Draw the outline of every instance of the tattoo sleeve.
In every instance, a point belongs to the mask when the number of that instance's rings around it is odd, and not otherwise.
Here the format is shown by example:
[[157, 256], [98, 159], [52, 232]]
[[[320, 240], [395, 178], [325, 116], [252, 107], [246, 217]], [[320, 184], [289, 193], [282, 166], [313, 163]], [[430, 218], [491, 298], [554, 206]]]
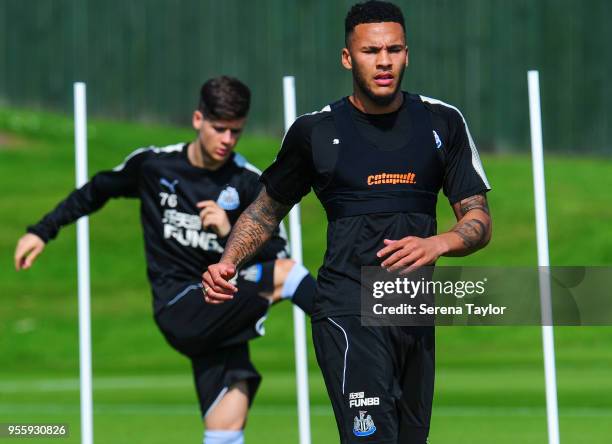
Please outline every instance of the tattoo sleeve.
[[276, 228], [291, 208], [293, 206], [280, 203], [271, 198], [264, 189], [260, 193], [256, 200], [244, 211], [234, 226], [232, 230], [221, 259], [221, 261], [231, 262], [239, 267], [255, 254], [265, 243], [269, 239]]
[[460, 214], [462, 218], [466, 213], [471, 210], [477, 209], [482, 211], [488, 215], [490, 214], [487, 201], [485, 196], [481, 194], [466, 198], [460, 201]]
[[491, 221], [490, 212], [485, 194], [478, 194], [464, 199], [454, 206], [454, 209], [458, 222], [451, 231], [457, 234], [462, 240], [466, 250], [463, 254], [468, 254], [477, 250], [485, 246], [489, 241], [491, 234]]

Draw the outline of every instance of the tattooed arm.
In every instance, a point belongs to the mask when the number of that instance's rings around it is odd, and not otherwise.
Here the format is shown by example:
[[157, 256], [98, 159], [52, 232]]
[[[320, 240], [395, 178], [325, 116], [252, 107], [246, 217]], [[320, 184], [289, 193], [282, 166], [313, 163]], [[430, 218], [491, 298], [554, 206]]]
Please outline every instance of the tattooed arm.
[[468, 255], [486, 246], [490, 240], [492, 233], [492, 222], [488, 205], [486, 195], [482, 194], [478, 194], [462, 200], [453, 205], [453, 209], [458, 223], [445, 235], [455, 235], [459, 238], [452, 239], [447, 236], [448, 250], [443, 254], [446, 256], [463, 256]]
[[235, 275], [237, 269], [256, 253], [265, 243], [291, 208], [291, 206], [280, 203], [271, 198], [264, 189], [260, 193], [256, 200], [244, 211], [234, 226], [232, 230], [219, 263], [209, 266], [207, 271], [203, 275], [203, 284], [206, 302], [216, 304], [232, 299], [237, 288], [228, 281]]
[[384, 240], [385, 247], [377, 253], [378, 257], [383, 257], [387, 256], [381, 265], [390, 271], [399, 271], [407, 273], [421, 266], [434, 263], [441, 256], [463, 256], [468, 255], [487, 245], [491, 237], [492, 229], [492, 223], [485, 193], [463, 199], [452, 206], [458, 223], [448, 232], [426, 238], [410, 236], [397, 240]]
[[240, 217], [231, 233], [220, 262], [229, 262], [238, 267], [243, 264], [256, 253], [263, 244], [270, 239], [271, 235], [291, 208], [291, 205], [287, 205], [277, 202], [268, 195], [264, 188], [255, 200], [243, 213]]

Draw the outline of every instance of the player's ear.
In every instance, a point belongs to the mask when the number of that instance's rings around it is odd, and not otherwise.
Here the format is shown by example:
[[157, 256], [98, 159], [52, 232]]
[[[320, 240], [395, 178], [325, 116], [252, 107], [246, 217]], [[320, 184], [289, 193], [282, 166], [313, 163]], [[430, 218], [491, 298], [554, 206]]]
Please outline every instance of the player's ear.
[[348, 49], [343, 47], [342, 51], [341, 60], [342, 66], [348, 70], [352, 70], [352, 61], [350, 53]]
[[203, 123], [204, 117], [201, 111], [197, 110], [193, 111], [192, 122], [193, 128], [198, 132], [201, 128]]
[[406, 48], [406, 55], [405, 66], [408, 67], [409, 63], [409, 49], [407, 45]]

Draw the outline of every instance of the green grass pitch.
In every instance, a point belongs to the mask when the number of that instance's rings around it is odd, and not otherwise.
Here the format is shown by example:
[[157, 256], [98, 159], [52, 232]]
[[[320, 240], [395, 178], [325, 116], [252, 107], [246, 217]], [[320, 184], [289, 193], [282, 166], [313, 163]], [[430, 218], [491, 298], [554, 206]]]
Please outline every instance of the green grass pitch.
[[[65, 229], [28, 273], [13, 272], [12, 256], [15, 243], [27, 224], [35, 222], [74, 186], [72, 120], [56, 114], [0, 109], [0, 252], [0, 422], [69, 422], [72, 436], [62, 441], [38, 439], [30, 441], [79, 443], [78, 343], [76, 291], [75, 228]], [[152, 321], [150, 297], [146, 279], [137, 202], [117, 199], [91, 218], [92, 320], [95, 417], [95, 442], [115, 444], [201, 442], [201, 428], [188, 362], [165, 344]], [[449, 327], [437, 329], [437, 378], [431, 437], [432, 444], [540, 444], [546, 442], [546, 420], [541, 332], [539, 327]], [[546, 156], [551, 263], [555, 265], [603, 265], [612, 263], [611, 201], [612, 161], [600, 158]], [[612, 328], [555, 328], [561, 432], [564, 443], [609, 443], [612, 426]], [[494, 191], [489, 196], [494, 222], [494, 239], [487, 249], [466, 259], [443, 259], [443, 264], [534, 265], [536, 257], [531, 165], [528, 155], [483, 155], [483, 162]], [[297, 443], [297, 427], [290, 305], [274, 306], [266, 326], [267, 336], [252, 343], [253, 359], [265, 377], [250, 416], [246, 434], [247, 443]], [[192, 132], [174, 127], [116, 123], [96, 120], [89, 123], [89, 172], [115, 166], [134, 148], [151, 144], [158, 145], [190, 140]], [[309, 346], [310, 384], [313, 443], [337, 443], [336, 426], [312, 350]], [[315, 273], [324, 253], [324, 214], [312, 194], [303, 203], [303, 235], [305, 264]], [[252, 162], [263, 169], [273, 158], [280, 139], [248, 135], [248, 130], [238, 147]], [[443, 197], [439, 201], [440, 231], [452, 224], [452, 211]]]

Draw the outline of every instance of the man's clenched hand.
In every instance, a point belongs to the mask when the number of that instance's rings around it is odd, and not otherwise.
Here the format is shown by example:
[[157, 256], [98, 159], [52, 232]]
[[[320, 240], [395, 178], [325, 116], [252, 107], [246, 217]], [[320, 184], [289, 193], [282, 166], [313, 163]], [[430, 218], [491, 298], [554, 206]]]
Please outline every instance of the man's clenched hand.
[[231, 225], [224, 209], [222, 209], [214, 200], [209, 200], [205, 201], [197, 202], [197, 207], [201, 209], [199, 215], [204, 228], [210, 228], [220, 237], [225, 237], [231, 232]]
[[207, 270], [203, 275], [203, 280], [202, 280], [204, 296], [206, 302], [212, 304], [219, 304], [227, 301], [233, 299], [233, 295], [237, 292], [237, 288], [229, 282], [233, 278], [236, 273], [236, 268], [232, 263], [220, 263], [210, 265]]
[[15, 250], [14, 259], [15, 268], [17, 271], [30, 268], [36, 259], [45, 248], [45, 242], [38, 236], [31, 233], [27, 233], [19, 239]]

